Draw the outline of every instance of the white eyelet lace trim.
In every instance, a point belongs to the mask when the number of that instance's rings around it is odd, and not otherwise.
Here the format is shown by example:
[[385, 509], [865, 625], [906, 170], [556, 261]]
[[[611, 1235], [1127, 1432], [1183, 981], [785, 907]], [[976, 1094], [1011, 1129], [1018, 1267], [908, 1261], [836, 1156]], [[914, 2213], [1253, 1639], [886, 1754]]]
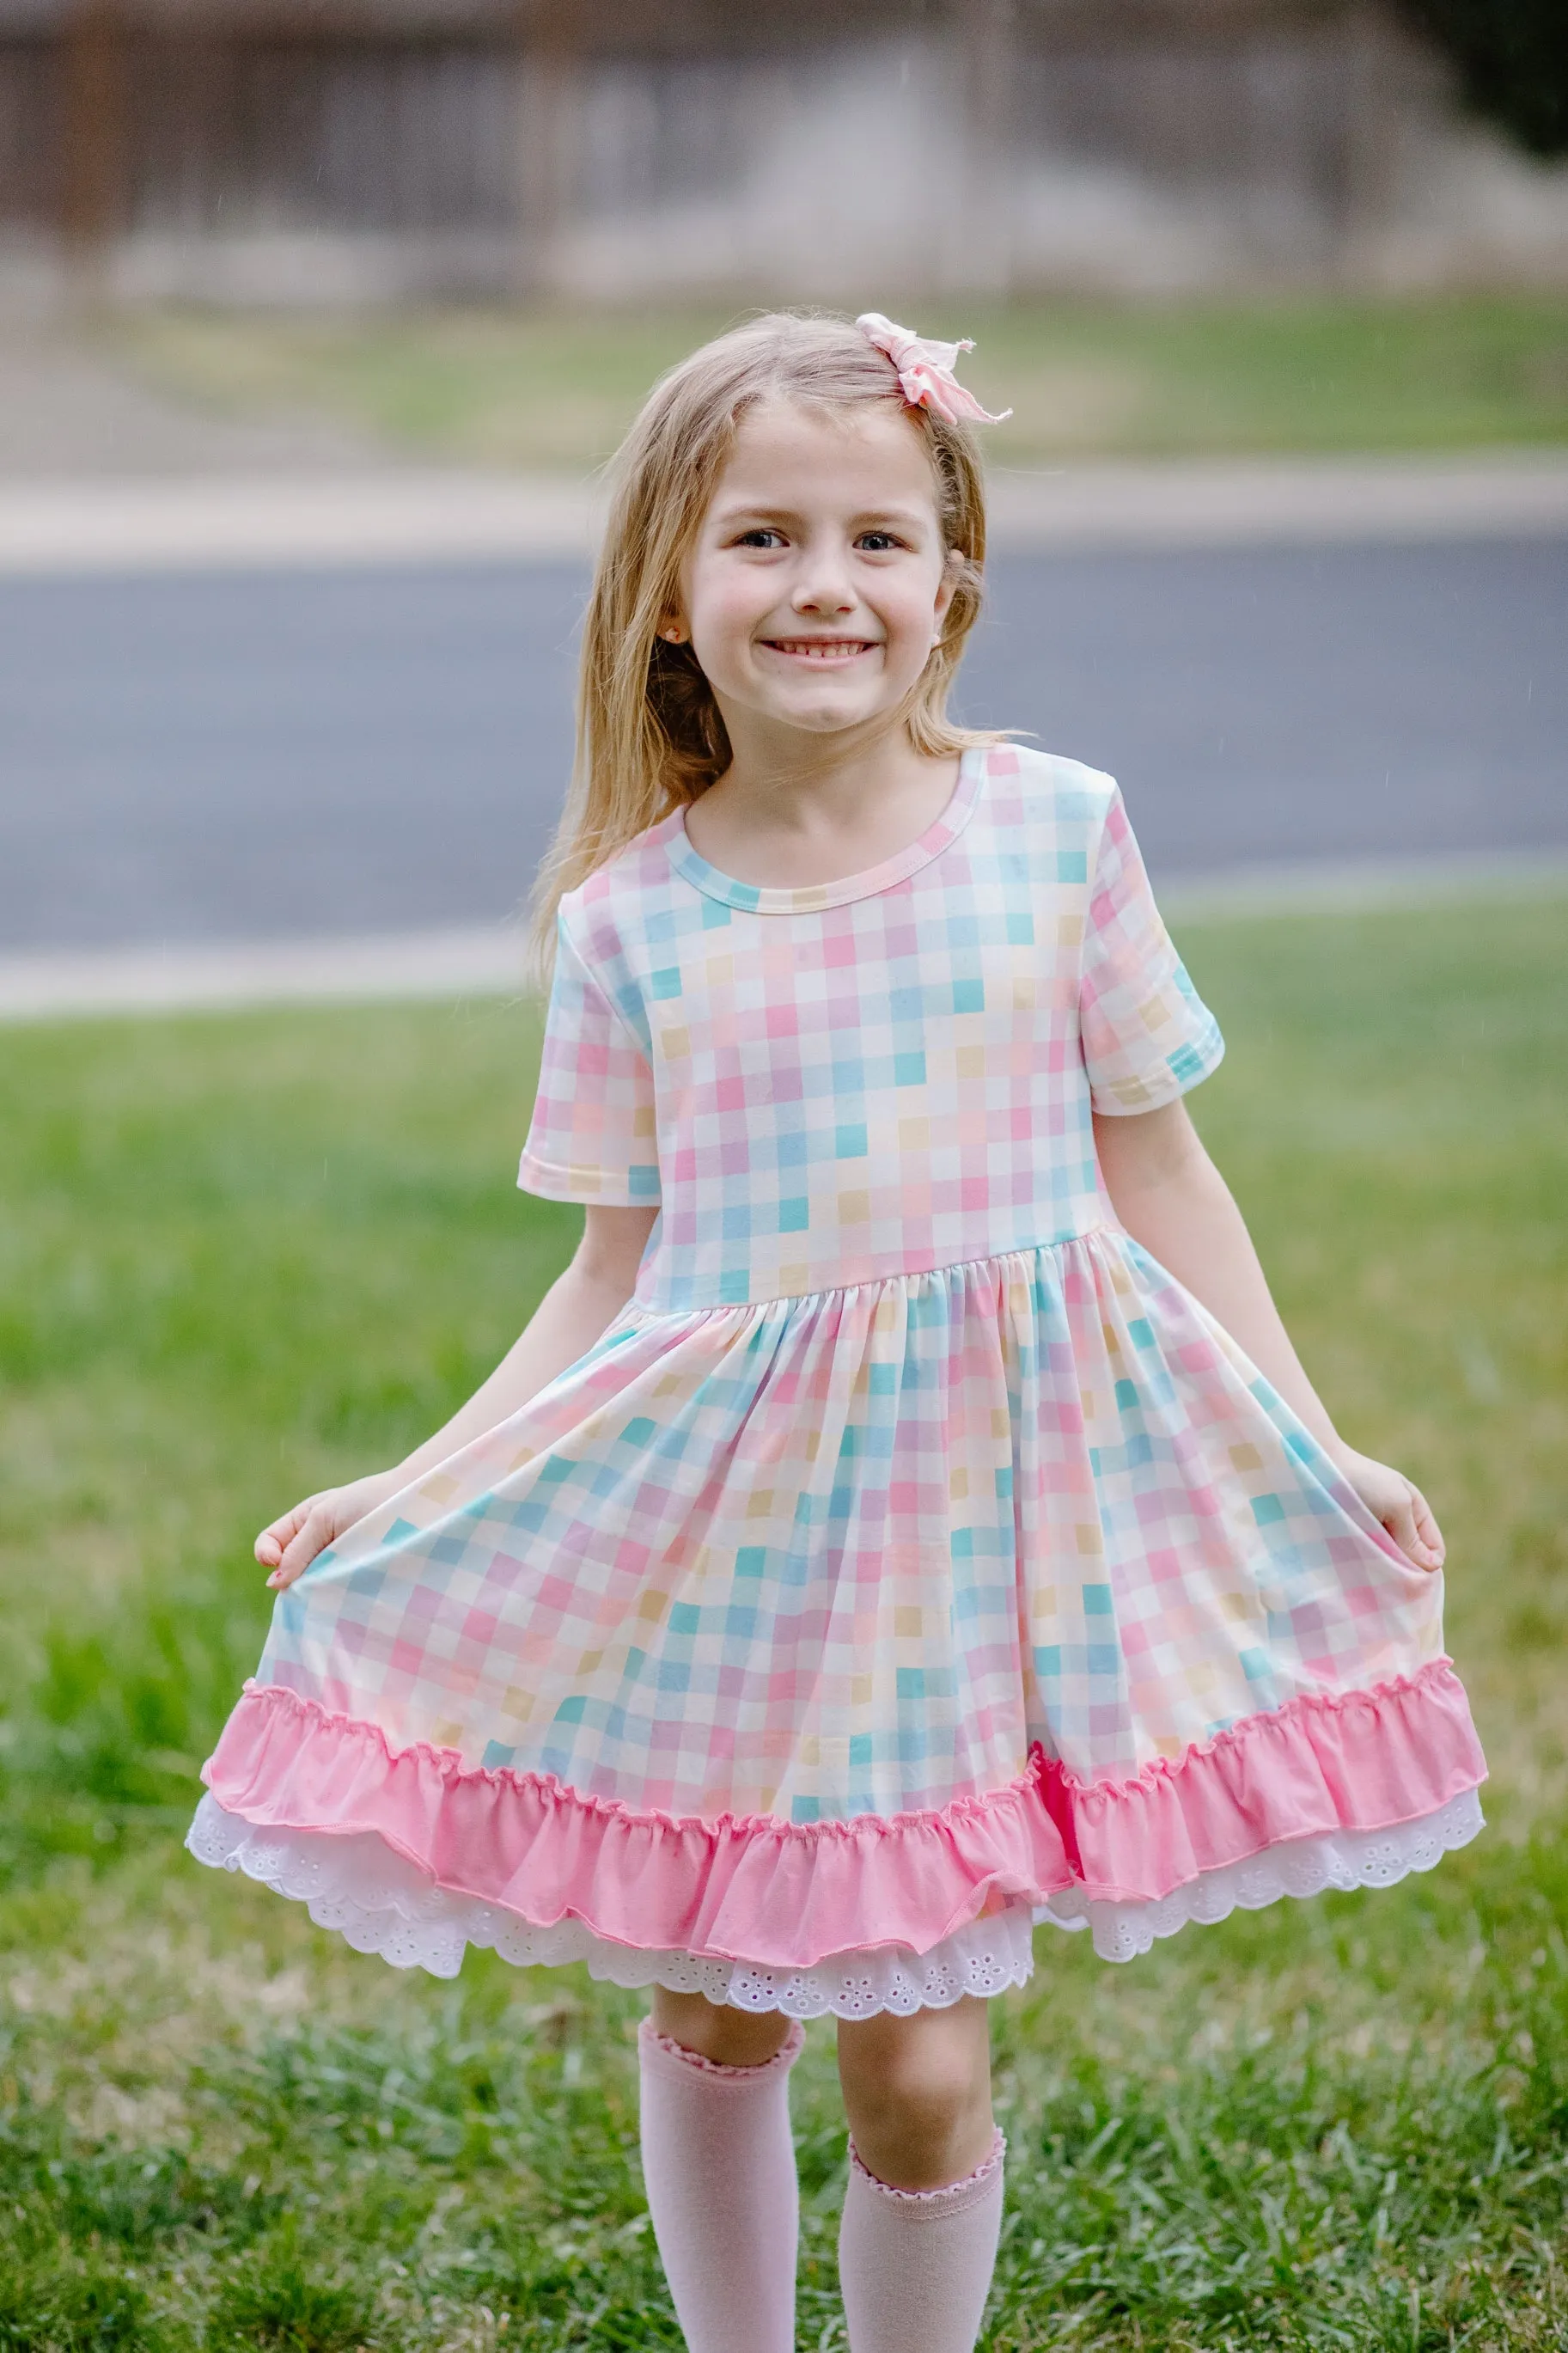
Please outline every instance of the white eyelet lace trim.
[[370, 1832], [343, 1836], [264, 1831], [227, 1812], [205, 1794], [185, 1842], [198, 1861], [241, 1872], [289, 1897], [303, 1901], [317, 1925], [338, 1930], [356, 1950], [377, 1953], [397, 1968], [419, 1967], [440, 1978], [458, 1975], [466, 1944], [491, 1949], [519, 1967], [585, 1961], [591, 1976], [628, 1989], [658, 1985], [752, 2011], [776, 2011], [802, 2020], [830, 2014], [849, 2019], [950, 2006], [965, 1995], [990, 1996], [1026, 1982], [1032, 1970], [1031, 1914], [1021, 1905], [971, 1923], [921, 1956], [895, 1947], [837, 1955], [802, 1971], [769, 1970], [741, 1962], [630, 1947], [598, 1936], [580, 1921], [535, 1927], [499, 1906], [442, 1890]]
[[534, 1927], [500, 1907], [441, 1889], [369, 1832], [344, 1836], [257, 1829], [204, 1795], [185, 1843], [197, 1861], [244, 1873], [306, 1906], [317, 1925], [339, 1931], [353, 1948], [446, 1978], [458, 1975], [466, 1945], [492, 1949], [518, 1967], [585, 1962], [591, 1976], [628, 1989], [659, 1985], [752, 2011], [775, 2011], [802, 2020], [830, 2014], [849, 2019], [950, 2006], [967, 1994], [987, 1998], [1026, 1982], [1032, 1972], [1032, 1917], [1070, 1929], [1090, 1926], [1096, 1951], [1107, 1960], [1130, 1960], [1191, 1920], [1215, 1922], [1236, 1908], [1258, 1909], [1285, 1896], [1393, 1883], [1412, 1870], [1426, 1870], [1483, 1827], [1478, 1797], [1466, 1791], [1424, 1820], [1377, 1832], [1344, 1831], [1292, 1842], [1218, 1870], [1150, 1905], [1091, 1903], [1073, 1890], [1057, 1895], [1036, 1915], [1020, 1904], [971, 1923], [921, 1955], [896, 1947], [836, 1955], [800, 1971], [770, 1970], [742, 1962], [633, 1948], [600, 1937], [579, 1921]]
[[1096, 1954], [1108, 1961], [1127, 1962], [1149, 1951], [1154, 1940], [1171, 1936], [1190, 1922], [1215, 1924], [1235, 1909], [1259, 1910], [1286, 1896], [1306, 1898], [1332, 1890], [1391, 1886], [1412, 1872], [1431, 1870], [1447, 1852], [1467, 1844], [1484, 1826], [1478, 1790], [1464, 1790], [1430, 1816], [1378, 1831], [1346, 1830], [1279, 1844], [1244, 1861], [1202, 1873], [1197, 1879], [1151, 1903], [1089, 1902], [1076, 1889], [1057, 1894], [1033, 1916], [1068, 1929], [1090, 1927]]

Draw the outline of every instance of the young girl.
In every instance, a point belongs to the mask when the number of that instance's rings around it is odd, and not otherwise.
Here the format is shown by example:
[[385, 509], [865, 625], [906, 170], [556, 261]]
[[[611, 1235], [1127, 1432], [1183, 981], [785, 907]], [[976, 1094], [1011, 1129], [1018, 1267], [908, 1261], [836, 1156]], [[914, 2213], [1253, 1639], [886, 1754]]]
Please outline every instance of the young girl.
[[834, 2014], [852, 2150], [839, 2252], [852, 2353], [968, 2353], [981, 2325], [1002, 2210], [1002, 2143], [990, 2113], [986, 1999], [1028, 1977], [1034, 1921], [1085, 1927], [1109, 1959], [1238, 1905], [1394, 1880], [1474, 1835], [1483, 1762], [1440, 1635], [1442, 1538], [1418, 1491], [1340, 1439], [1290, 1348], [1237, 1209], [1180, 1101], [1223, 1051], [1158, 918], [1115, 785], [1102, 774], [952, 724], [945, 701], [978, 606], [985, 535], [978, 461], [955, 355], [870, 317], [769, 316], [708, 344], [656, 388], [628, 438], [584, 636], [579, 771], [543, 892], [556, 941], [542, 1073], [521, 1174], [531, 1192], [587, 1205], [579, 1250], [504, 1362], [440, 1432], [395, 1469], [298, 1504], [257, 1540], [279, 1596], [266, 1654], [211, 1759], [192, 1849], [300, 1898], [358, 1947], [449, 1976], [468, 1942], [654, 1990], [641, 2034], [643, 2164], [657, 2238], [691, 2353], [790, 2353], [797, 2210], [786, 2085], [806, 2017]]

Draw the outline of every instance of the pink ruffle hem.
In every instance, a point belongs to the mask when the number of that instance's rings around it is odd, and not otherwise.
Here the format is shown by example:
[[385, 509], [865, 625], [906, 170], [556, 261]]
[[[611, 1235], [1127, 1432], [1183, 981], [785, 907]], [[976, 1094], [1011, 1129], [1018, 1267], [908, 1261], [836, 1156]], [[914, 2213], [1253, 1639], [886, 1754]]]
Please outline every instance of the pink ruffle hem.
[[468, 1767], [457, 1752], [417, 1744], [394, 1751], [379, 1729], [277, 1685], [248, 1685], [203, 1775], [219, 1805], [258, 1828], [334, 1836], [371, 1832], [446, 1890], [504, 1908], [535, 1927], [574, 1918], [611, 1942], [787, 1969], [811, 1968], [826, 1956], [896, 1944], [921, 1954], [1000, 1901], [1041, 1905], [1071, 1888], [1098, 1903], [1152, 1903], [1200, 1876], [1289, 1841], [1345, 1830], [1375, 1831], [1422, 1819], [1486, 1778], [1462, 1685], [1442, 1658], [1366, 1693], [1300, 1697], [1122, 1781], [1083, 1784], [1037, 1750], [1025, 1776], [997, 1791], [956, 1800], [939, 1811], [793, 1825], [764, 1817], [676, 1818], [578, 1793], [549, 1776]]

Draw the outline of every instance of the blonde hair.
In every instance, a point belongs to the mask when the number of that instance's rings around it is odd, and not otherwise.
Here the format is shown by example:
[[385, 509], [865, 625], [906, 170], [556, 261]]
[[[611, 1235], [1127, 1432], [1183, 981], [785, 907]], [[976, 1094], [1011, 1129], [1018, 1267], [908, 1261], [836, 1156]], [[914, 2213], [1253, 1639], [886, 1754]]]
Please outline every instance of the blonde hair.
[[998, 739], [993, 732], [962, 728], [947, 718], [946, 702], [966, 639], [979, 614], [986, 524], [979, 452], [970, 427], [906, 405], [889, 359], [847, 320], [828, 313], [781, 311], [757, 317], [700, 348], [654, 386], [612, 463], [613, 497], [582, 638], [575, 765], [562, 818], [533, 892], [535, 971], [548, 976], [559, 899], [674, 807], [691, 805], [725, 770], [731, 754], [722, 719], [689, 644], [670, 644], [658, 632], [679, 605], [679, 576], [748, 408], [769, 397], [837, 409], [874, 403], [900, 411], [923, 436], [933, 470], [942, 538], [963, 559], [941, 636], [900, 714], [918, 750], [939, 756]]

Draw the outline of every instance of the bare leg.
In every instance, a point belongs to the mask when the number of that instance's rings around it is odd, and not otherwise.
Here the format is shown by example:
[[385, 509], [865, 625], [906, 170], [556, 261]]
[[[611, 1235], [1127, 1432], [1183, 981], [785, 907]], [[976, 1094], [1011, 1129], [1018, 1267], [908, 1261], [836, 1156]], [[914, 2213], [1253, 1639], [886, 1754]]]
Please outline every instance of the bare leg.
[[839, 2068], [847, 2117], [856, 2149], [867, 2169], [880, 2181], [898, 2189], [918, 2191], [945, 2187], [977, 2168], [991, 2153], [994, 2127], [991, 2104], [989, 2018], [986, 2002], [967, 1996], [950, 2008], [920, 2010], [906, 2018], [885, 2013], [863, 2021], [840, 2021], [838, 2031]]
[[677, 1993], [657, 1987], [653, 1993], [652, 2014], [654, 2031], [718, 2065], [756, 2067], [774, 2056], [790, 2036], [792, 2021], [777, 2011], [753, 2013], [710, 2002], [701, 1995]]

